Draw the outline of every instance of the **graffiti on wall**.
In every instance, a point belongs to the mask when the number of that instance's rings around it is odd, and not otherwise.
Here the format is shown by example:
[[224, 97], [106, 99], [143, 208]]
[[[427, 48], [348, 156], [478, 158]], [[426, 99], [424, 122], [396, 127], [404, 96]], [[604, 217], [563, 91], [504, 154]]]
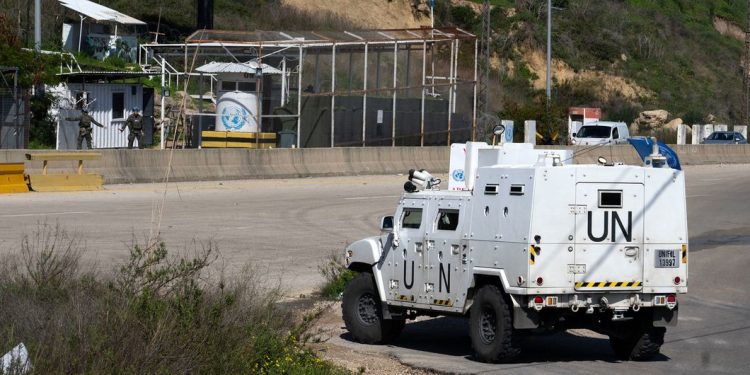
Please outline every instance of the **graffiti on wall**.
[[106, 34], [92, 34], [86, 35], [84, 48], [87, 53], [101, 60], [114, 56], [130, 63], [135, 63], [137, 60], [137, 40], [135, 36], [117, 36]]

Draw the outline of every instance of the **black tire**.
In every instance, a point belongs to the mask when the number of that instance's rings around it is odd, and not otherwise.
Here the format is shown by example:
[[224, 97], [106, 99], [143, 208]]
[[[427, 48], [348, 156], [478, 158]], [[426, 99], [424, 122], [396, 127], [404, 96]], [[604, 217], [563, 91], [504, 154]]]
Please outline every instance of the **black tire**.
[[343, 319], [347, 329], [352, 335], [355, 341], [366, 344], [381, 344], [390, 342], [397, 338], [405, 324], [405, 320], [387, 320], [383, 318], [381, 302], [372, 275], [368, 273], [358, 273], [344, 290], [342, 303]]
[[666, 329], [662, 327], [644, 327], [639, 329], [635, 329], [633, 334], [626, 337], [619, 337], [610, 336], [610, 344], [617, 357], [622, 360], [642, 361], [646, 361], [651, 359], [655, 356], [660, 353], [660, 349], [664, 342], [664, 337]]
[[486, 362], [509, 362], [519, 355], [520, 351], [515, 342], [511, 312], [502, 293], [496, 285], [485, 285], [480, 288], [476, 294], [470, 312], [470, 319], [469, 323], [470, 335], [475, 358], [479, 361]]

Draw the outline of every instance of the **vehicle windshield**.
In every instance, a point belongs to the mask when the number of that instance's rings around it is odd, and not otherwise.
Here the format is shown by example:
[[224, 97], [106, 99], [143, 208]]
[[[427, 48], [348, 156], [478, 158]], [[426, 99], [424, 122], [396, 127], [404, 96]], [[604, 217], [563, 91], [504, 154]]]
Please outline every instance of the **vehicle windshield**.
[[712, 140], [734, 140], [732, 133], [715, 132], [710, 135], [707, 139]]
[[605, 126], [583, 126], [576, 135], [576, 138], [609, 138], [611, 133], [611, 127]]

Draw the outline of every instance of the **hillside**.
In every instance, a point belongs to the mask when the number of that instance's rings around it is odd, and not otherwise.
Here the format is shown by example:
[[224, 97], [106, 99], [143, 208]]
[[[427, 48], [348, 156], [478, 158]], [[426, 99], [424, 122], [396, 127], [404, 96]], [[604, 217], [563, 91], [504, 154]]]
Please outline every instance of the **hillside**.
[[[728, 0], [614, 0], [598, 1], [576, 0], [555, 0], [553, 18], [554, 92], [552, 122], [562, 121], [566, 106], [575, 105], [601, 106], [608, 119], [632, 121], [642, 109], [664, 109], [688, 123], [702, 122], [709, 115], [715, 116], [717, 122], [740, 123], [743, 117], [743, 88], [741, 62], [744, 34], [745, 2]], [[430, 24], [425, 0], [216, 0], [215, 27], [226, 29], [266, 29], [289, 30], [415, 27]], [[544, 59], [546, 10], [545, 1], [519, 0], [492, 0], [493, 56], [490, 88], [496, 100], [492, 109], [512, 118], [533, 117], [544, 108], [545, 63]], [[149, 22], [149, 31], [155, 31], [157, 23], [168, 40], [180, 40], [193, 29], [195, 12], [193, 0], [98, 0], [104, 4]], [[437, 0], [436, 25], [454, 25], [479, 33], [479, 0]], [[28, 41], [27, 29], [24, 24], [29, 2], [18, 0], [0, 0], [7, 18], [17, 22], [21, 40]], [[53, 0], [45, 0], [45, 23], [59, 19], [60, 13]], [[54, 46], [58, 33], [51, 25], [45, 28], [45, 44]]]

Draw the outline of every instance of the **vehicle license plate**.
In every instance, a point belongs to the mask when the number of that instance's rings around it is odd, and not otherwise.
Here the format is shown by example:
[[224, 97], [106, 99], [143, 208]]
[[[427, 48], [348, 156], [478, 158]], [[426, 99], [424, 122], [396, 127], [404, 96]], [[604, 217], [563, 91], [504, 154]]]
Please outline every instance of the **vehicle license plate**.
[[656, 254], [655, 268], [677, 268], [679, 264], [677, 260], [679, 251], [676, 249], [657, 249], [655, 254]]

